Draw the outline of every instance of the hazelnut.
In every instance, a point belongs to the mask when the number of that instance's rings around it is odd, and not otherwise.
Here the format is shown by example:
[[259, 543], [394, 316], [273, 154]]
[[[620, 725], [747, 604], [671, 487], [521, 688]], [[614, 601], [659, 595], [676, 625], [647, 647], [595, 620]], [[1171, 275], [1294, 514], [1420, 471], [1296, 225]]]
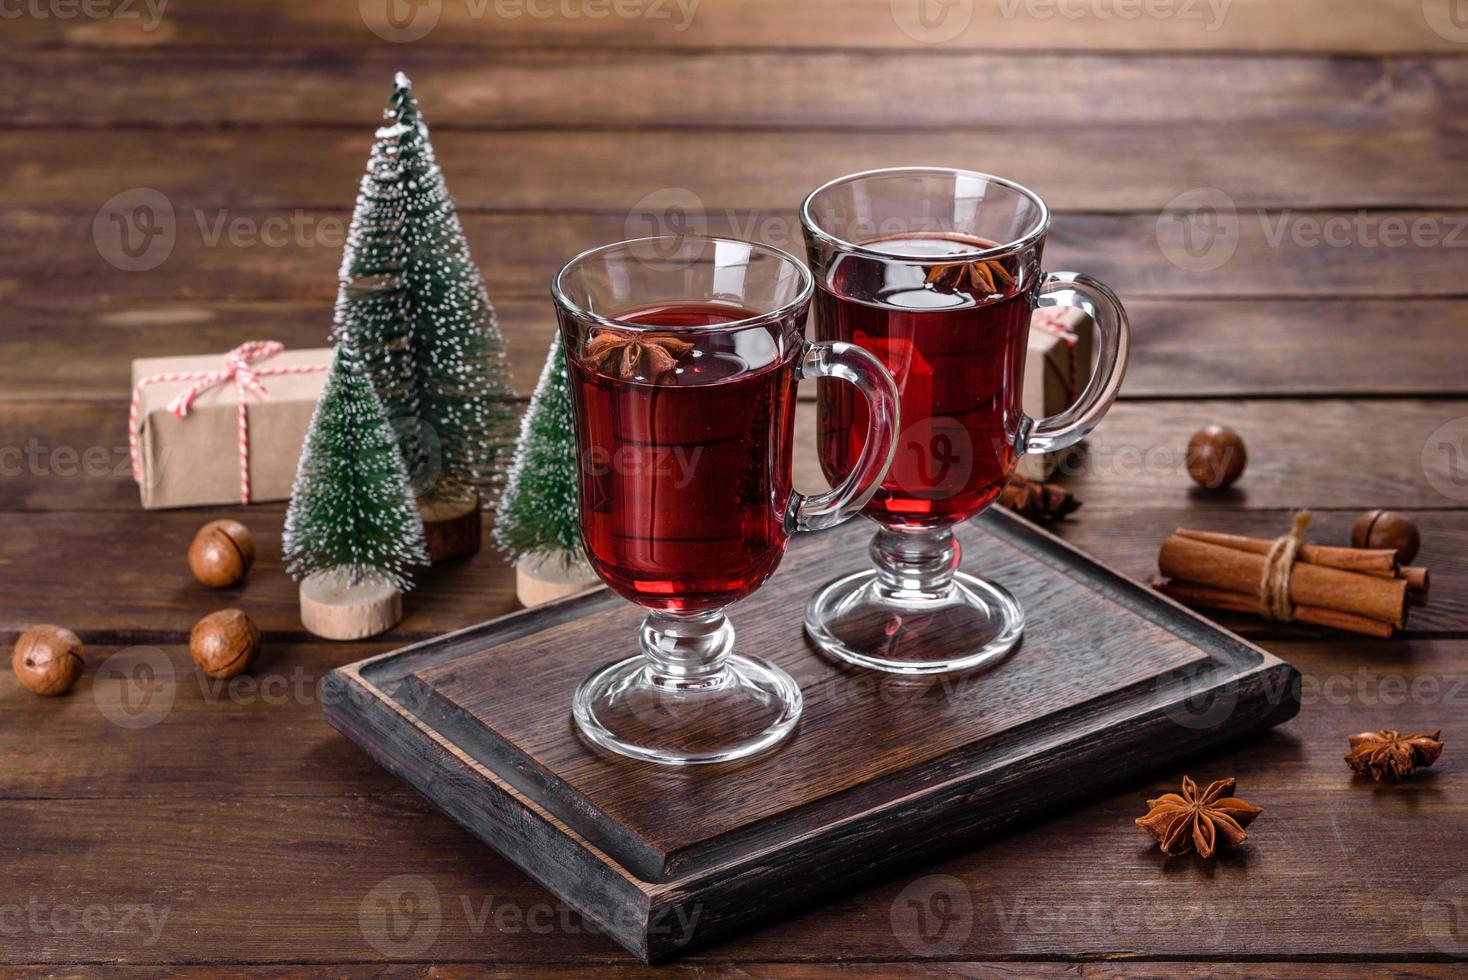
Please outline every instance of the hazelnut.
[[1241, 437], [1233, 430], [1225, 426], [1208, 425], [1194, 434], [1189, 441], [1186, 454], [1187, 469], [1193, 480], [1201, 486], [1214, 490], [1227, 488], [1237, 481], [1243, 473], [1247, 464], [1247, 450]]
[[1380, 509], [1362, 514], [1354, 524], [1351, 535], [1352, 546], [1357, 548], [1380, 549], [1393, 549], [1396, 553], [1396, 559], [1399, 565], [1407, 565], [1416, 557], [1420, 547], [1420, 533], [1415, 523], [1397, 512]]
[[44, 696], [53, 696], [66, 693], [74, 686], [82, 672], [84, 664], [83, 646], [77, 635], [68, 629], [53, 625], [38, 625], [24, 633], [16, 642], [12, 662], [13, 669], [23, 686], [33, 693]]
[[193, 628], [190, 638], [190, 652], [196, 664], [208, 676], [221, 679], [232, 677], [248, 669], [260, 651], [260, 631], [243, 611], [231, 608], [217, 611], [202, 618]]
[[223, 519], [209, 522], [198, 531], [189, 549], [188, 558], [190, 569], [201, 583], [212, 588], [221, 588], [236, 584], [243, 579], [253, 563], [255, 551], [252, 535], [247, 527], [235, 520]]

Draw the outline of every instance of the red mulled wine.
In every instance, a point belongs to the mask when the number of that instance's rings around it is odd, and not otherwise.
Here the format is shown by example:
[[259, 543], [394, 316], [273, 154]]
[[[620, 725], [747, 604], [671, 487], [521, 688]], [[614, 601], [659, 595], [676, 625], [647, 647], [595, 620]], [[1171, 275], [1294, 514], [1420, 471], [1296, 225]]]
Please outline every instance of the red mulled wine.
[[756, 315], [749, 310], [721, 303], [675, 303], [618, 313], [615, 320], [644, 326], [678, 328], [666, 335], [596, 328], [568, 361], [582, 465], [580, 483], [583, 540], [592, 566], [613, 591], [651, 610], [690, 611], [718, 608], [741, 599], [760, 585], [780, 563], [787, 541], [786, 513], [791, 501], [791, 451], [799, 348], [763, 327], [734, 331], [688, 329], [719, 326]]
[[[945, 527], [972, 517], [997, 497], [1015, 468], [1025, 350], [1034, 297], [1028, 290], [1003, 296], [1014, 271], [994, 261], [977, 270], [971, 265], [936, 267], [868, 260], [848, 254], [836, 260], [824, 282], [818, 281], [815, 299], [818, 339], [857, 343], [881, 360], [900, 388], [900, 431], [895, 459], [883, 484], [862, 513], [891, 528]], [[830, 480], [844, 479], [858, 456], [868, 424], [865, 402], [851, 387], [822, 380], [819, 384], [819, 443], [823, 469]], [[954, 235], [890, 240], [892, 251], [903, 256], [938, 257], [993, 247], [983, 240]], [[888, 240], [878, 240], [865, 246], [882, 252]]]

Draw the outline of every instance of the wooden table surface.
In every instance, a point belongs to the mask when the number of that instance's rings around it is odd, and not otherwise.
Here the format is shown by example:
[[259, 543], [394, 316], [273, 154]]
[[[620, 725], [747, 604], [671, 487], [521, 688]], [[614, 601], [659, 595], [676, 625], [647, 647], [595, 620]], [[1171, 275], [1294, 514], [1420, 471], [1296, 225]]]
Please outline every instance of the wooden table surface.
[[[494, 553], [433, 572], [409, 598], [406, 620], [381, 642], [336, 645], [307, 638], [279, 560], [280, 505], [143, 513], [128, 473], [125, 418], [130, 358], [221, 350], [252, 337], [316, 346], [326, 338], [344, 227], [393, 70], [412, 75], [473, 248], [501, 313], [521, 392], [530, 390], [552, 325], [546, 277], [575, 250], [681, 220], [791, 246], [800, 196], [829, 177], [869, 167], [923, 162], [997, 171], [1037, 189], [1058, 212], [1046, 264], [1098, 274], [1118, 290], [1134, 316], [1133, 358], [1123, 397], [1066, 479], [1086, 504], [1060, 533], [1130, 575], [1151, 575], [1158, 541], [1179, 524], [1275, 535], [1296, 507], [1317, 512], [1315, 540], [1339, 542], [1360, 510], [1395, 507], [1419, 521], [1435, 594], [1404, 637], [1384, 642], [1228, 621], [1302, 669], [1304, 710], [1284, 728], [757, 930], [662, 972], [801, 977], [827, 972], [1128, 976], [1457, 974], [1468, 949], [1468, 169], [1468, 11], [1460, 0], [961, 0], [919, 8], [913, 0], [418, 0], [100, 3], [39, 0], [6, 6], [0, 32], [7, 122], [0, 126], [0, 640], [41, 621], [70, 625], [87, 641], [90, 668], [70, 697], [43, 701], [0, 675], [0, 973], [81, 973], [121, 964], [133, 975], [420, 975], [641, 975], [645, 969], [325, 726], [316, 682], [335, 665], [512, 610], [512, 576]], [[1164, 860], [1131, 820], [1186, 771], [1203, 780], [1230, 775], [1263, 812], [1245, 847], [1210, 863]], [[1386, 789], [1352, 779], [1342, 761], [1348, 732], [1386, 727], [1444, 730], [1444, 759], [1419, 780]], [[245, 607], [266, 633], [267, 651], [251, 678], [211, 684], [194, 671], [184, 644], [196, 618], [225, 604]], [[219, 595], [192, 583], [183, 560], [193, 530], [227, 513], [252, 526], [262, 555], [247, 584]], [[1250, 470], [1234, 493], [1194, 493], [1180, 464], [1187, 435], [1207, 421], [1233, 425], [1249, 442]], [[812, 405], [801, 405], [802, 484], [812, 481]], [[135, 225], [124, 243], [106, 208], [119, 193]]]

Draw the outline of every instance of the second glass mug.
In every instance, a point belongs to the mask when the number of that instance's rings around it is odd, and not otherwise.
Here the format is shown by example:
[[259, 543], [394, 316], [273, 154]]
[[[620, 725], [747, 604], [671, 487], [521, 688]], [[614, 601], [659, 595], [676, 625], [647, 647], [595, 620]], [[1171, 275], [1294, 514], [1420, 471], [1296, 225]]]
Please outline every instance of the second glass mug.
[[[577, 728], [595, 745], [633, 758], [676, 766], [740, 759], [771, 747], [792, 731], [803, 707], [799, 687], [783, 670], [760, 658], [733, 653], [734, 633], [722, 609], [752, 593], [776, 570], [792, 532], [829, 528], [857, 514], [877, 489], [891, 461], [898, 392], [877, 359], [852, 343], [807, 341], [804, 335], [814, 284], [806, 265], [779, 249], [728, 239], [673, 236], [617, 243], [583, 252], [561, 268], [552, 285], [567, 364], [577, 441], [582, 536], [589, 562], [613, 592], [649, 610], [638, 634], [640, 653], [605, 666], [583, 681], [572, 699]], [[833, 490], [816, 496], [799, 495], [792, 487], [792, 449], [797, 381], [815, 377], [846, 385], [862, 399], [866, 419], [861, 446]]]
[[[849, 664], [899, 674], [931, 674], [976, 669], [996, 661], [1014, 647], [1023, 632], [1024, 611], [1007, 589], [958, 569], [960, 552], [952, 527], [982, 512], [998, 498], [1022, 455], [1063, 449], [1080, 441], [1108, 410], [1122, 381], [1129, 345], [1125, 310], [1109, 288], [1086, 275], [1040, 271], [1050, 214], [1040, 197], [1014, 182], [982, 173], [940, 168], [901, 168], [865, 172], [837, 179], [813, 191], [801, 207], [801, 221], [816, 282], [816, 332], [820, 340], [858, 343], [881, 359], [901, 390], [901, 426], [894, 464], [863, 514], [880, 526], [870, 549], [874, 567], [834, 579], [811, 598], [806, 613], [807, 633], [830, 656]], [[1089, 314], [1096, 327], [1098, 354], [1092, 377], [1074, 405], [1055, 417], [1033, 420], [1021, 410], [1021, 390], [1031, 317], [1037, 305], [1069, 306]], [[865, 408], [846, 393], [820, 382], [819, 436], [823, 470], [831, 480], [843, 480], [863, 449]]]

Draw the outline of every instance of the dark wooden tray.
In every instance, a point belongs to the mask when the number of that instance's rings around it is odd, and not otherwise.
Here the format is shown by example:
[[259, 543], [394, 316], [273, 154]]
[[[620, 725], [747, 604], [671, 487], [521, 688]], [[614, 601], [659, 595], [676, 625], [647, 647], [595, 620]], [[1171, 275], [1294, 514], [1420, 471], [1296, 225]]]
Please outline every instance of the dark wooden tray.
[[1289, 665], [1089, 558], [1035, 527], [996, 508], [960, 530], [966, 568], [1005, 583], [1028, 611], [1026, 637], [1011, 657], [987, 673], [915, 681], [838, 667], [818, 655], [800, 626], [806, 598], [824, 580], [864, 564], [871, 526], [859, 524], [794, 542], [781, 569], [755, 596], [731, 610], [739, 649], [767, 657], [791, 672], [805, 693], [805, 713], [794, 737], [774, 753], [742, 764], [673, 769], [614, 758], [592, 749], [576, 735], [569, 711], [573, 689], [594, 667], [629, 654], [640, 612], [604, 588], [344, 667], [328, 676], [324, 712], [331, 723], [468, 829], [646, 961], [665, 958], [841, 887], [970, 842], [1028, 814], [1287, 719], [1298, 710], [1298, 675]]

